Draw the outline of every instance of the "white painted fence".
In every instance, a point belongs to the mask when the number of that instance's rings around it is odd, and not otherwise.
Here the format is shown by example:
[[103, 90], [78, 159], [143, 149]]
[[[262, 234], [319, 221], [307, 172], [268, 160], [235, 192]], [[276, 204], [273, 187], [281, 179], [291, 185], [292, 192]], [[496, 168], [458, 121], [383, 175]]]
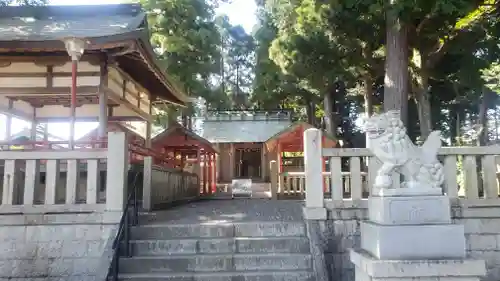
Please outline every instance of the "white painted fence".
[[[322, 208], [327, 200], [335, 201], [358, 200], [366, 197], [371, 190], [374, 177], [381, 163], [367, 148], [328, 149], [320, 148], [321, 140], [321, 131], [314, 129], [307, 129], [304, 134], [305, 158], [305, 178], [306, 206], [313, 208]], [[452, 198], [479, 199], [493, 199], [498, 200], [499, 194], [499, 184], [497, 180], [497, 165], [496, 160], [500, 153], [500, 147], [496, 146], [486, 147], [444, 147], [439, 150], [438, 155], [444, 166], [445, 174], [445, 181], [442, 192]], [[321, 174], [323, 157], [329, 157], [330, 172]], [[324, 191], [324, 176], [329, 177], [327, 189], [330, 193]], [[346, 177], [348, 177], [349, 190], [346, 189]]]
[[[0, 213], [39, 213], [62, 212], [78, 212], [107, 210], [112, 211], [122, 211], [126, 191], [128, 171], [128, 147], [126, 141], [125, 134], [121, 132], [111, 132], [108, 136], [108, 149], [74, 150], [0, 151], [0, 172], [2, 176]], [[105, 188], [101, 188], [101, 177], [103, 173], [107, 173]], [[104, 189], [105, 194], [101, 193]]]

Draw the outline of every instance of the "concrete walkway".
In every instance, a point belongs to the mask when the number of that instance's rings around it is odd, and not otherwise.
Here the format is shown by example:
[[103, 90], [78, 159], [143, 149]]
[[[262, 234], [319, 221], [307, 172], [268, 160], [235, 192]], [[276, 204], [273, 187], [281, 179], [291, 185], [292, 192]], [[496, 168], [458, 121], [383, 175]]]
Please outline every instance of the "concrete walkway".
[[266, 199], [230, 199], [228, 200], [209, 200], [196, 202], [162, 211], [155, 211], [141, 216], [140, 224], [163, 224], [161, 223], [176, 224], [211, 223], [250, 222], [255, 221], [303, 221], [302, 211], [303, 201], [284, 200], [278, 201]]

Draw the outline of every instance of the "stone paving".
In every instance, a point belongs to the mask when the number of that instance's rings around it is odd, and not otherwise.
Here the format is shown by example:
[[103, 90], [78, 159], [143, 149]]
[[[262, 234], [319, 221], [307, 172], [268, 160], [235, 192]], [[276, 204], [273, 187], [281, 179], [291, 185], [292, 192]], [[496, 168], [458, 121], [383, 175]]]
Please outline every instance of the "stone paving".
[[156, 211], [143, 215], [140, 222], [142, 224], [160, 224], [164, 223], [173, 224], [187, 224], [198, 223], [221, 222], [240, 222], [263, 221], [303, 221], [302, 211], [303, 201], [287, 200], [281, 200], [277, 201], [266, 199], [229, 199], [227, 200], [210, 200], [194, 202], [186, 205], [173, 208], [168, 210]]

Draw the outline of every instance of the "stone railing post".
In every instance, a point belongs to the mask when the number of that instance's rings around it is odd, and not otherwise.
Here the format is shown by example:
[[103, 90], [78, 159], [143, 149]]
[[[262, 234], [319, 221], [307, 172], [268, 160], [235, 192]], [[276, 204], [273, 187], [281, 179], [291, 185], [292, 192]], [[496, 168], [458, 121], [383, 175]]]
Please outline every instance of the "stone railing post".
[[272, 198], [273, 200], [277, 200], [278, 198], [277, 194], [278, 190], [278, 176], [277, 165], [277, 161], [273, 160], [271, 161], [270, 162], [269, 168], [270, 172], [270, 186]]
[[144, 156], [143, 169], [143, 189], [142, 206], [144, 210], [150, 211], [152, 206], [151, 205], [152, 197], [151, 199], [152, 191], [152, 178], [153, 158], [150, 156], [146, 156], [145, 158]]
[[326, 219], [326, 210], [324, 206], [323, 179], [322, 172], [323, 168], [322, 157], [322, 135], [321, 131], [315, 128], [305, 130], [304, 135], [304, 145], [305, 187], [306, 185], [305, 202], [304, 215], [306, 219], [322, 220]]
[[111, 211], [123, 211], [125, 201], [127, 196], [128, 172], [129, 163], [128, 162], [128, 148], [125, 132], [108, 132], [108, 148], [107, 167], [106, 190], [106, 210]]

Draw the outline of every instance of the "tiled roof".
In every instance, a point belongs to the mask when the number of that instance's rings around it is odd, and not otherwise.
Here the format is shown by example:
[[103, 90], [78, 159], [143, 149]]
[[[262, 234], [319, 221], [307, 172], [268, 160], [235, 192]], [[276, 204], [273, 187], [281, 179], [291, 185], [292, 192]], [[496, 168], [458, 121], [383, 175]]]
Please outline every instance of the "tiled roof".
[[150, 91], [153, 96], [179, 105], [183, 105], [190, 100], [175, 84], [174, 80], [164, 73], [149, 41], [150, 36], [147, 21], [147, 16], [139, 4], [118, 4], [114, 5], [42, 6], [16, 6], [0, 7], [0, 52], [19, 55], [26, 53], [67, 53], [62, 40], [71, 37], [84, 39], [88, 42], [84, 53], [101, 53], [107, 51], [112, 53], [118, 65], [142, 86]]
[[[92, 9], [95, 11], [100, 9], [94, 6], [90, 6], [86, 7], [80, 6], [78, 13], [73, 12], [74, 7], [54, 6], [38, 7], [31, 13], [25, 7], [15, 7], [1, 8], [6, 10], [11, 9], [10, 14], [22, 13], [15, 17], [9, 16], [8, 11], [0, 12], [0, 35], [2, 41], [36, 41], [59, 40], [68, 37], [85, 37], [90, 38], [110, 36], [130, 32], [136, 30], [141, 24], [145, 18], [145, 14], [141, 12], [139, 5], [134, 8], [131, 4], [128, 11], [124, 12], [123, 6], [110, 5], [106, 14], [92, 16]], [[117, 12], [113, 15], [113, 7]], [[68, 12], [64, 13], [65, 8]], [[85, 10], [89, 10], [87, 14]]]
[[198, 124], [200, 129], [199, 132], [202, 137], [213, 143], [226, 143], [249, 142], [264, 142], [273, 136], [291, 125], [291, 121], [287, 120], [230, 120], [232, 121], [222, 120], [218, 121], [201, 119]]

